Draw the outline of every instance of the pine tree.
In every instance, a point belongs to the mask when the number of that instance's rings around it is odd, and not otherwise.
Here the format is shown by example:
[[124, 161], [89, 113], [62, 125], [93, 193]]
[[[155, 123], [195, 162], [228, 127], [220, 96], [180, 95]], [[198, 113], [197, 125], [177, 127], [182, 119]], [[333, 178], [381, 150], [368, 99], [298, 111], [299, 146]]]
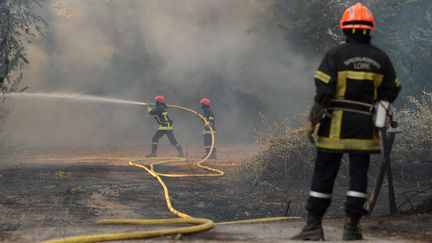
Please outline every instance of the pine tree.
[[[372, 33], [373, 37], [372, 42], [388, 53], [402, 82], [404, 95], [418, 95], [423, 89], [432, 90], [432, 83], [430, 79], [432, 75], [432, 1], [428, 0], [364, 0], [363, 3], [373, 11], [378, 28]], [[271, 18], [268, 23], [270, 26], [278, 25], [285, 33], [287, 41], [302, 48], [302, 52], [314, 56], [320, 56], [332, 47], [345, 39], [339, 28], [339, 20], [345, 8], [359, 1], [354, 0], [348, 1], [328, 0], [324, 1], [320, 0], [301, 1], [275, 0], [275, 2]]]
[[432, 76], [432, 2], [429, 0], [370, 0], [365, 3], [369, 4], [374, 13], [377, 23], [377, 29], [374, 35], [374, 41], [378, 46], [383, 48], [390, 56], [395, 66], [396, 71], [402, 82], [403, 90], [403, 94], [408, 95], [418, 95], [424, 88], [428, 89], [432, 88], [430, 77]]
[[38, 13], [41, 8], [48, 0], [0, 0], [0, 83], [2, 91], [12, 91], [18, 89], [18, 85], [22, 78], [22, 74], [21, 70], [24, 64], [29, 63], [25, 51], [25, 42], [30, 42], [37, 34], [41, 34], [42, 30], [46, 25], [46, 23]]
[[[24, 64], [29, 63], [25, 51], [25, 43], [31, 41], [37, 34], [41, 34], [43, 28], [47, 23], [38, 15], [38, 11], [47, 0], [0, 0], [0, 88], [3, 93], [9, 91], [17, 91], [19, 83], [22, 79], [22, 68]], [[1, 145], [7, 139], [3, 137], [3, 126], [9, 113], [9, 109], [4, 106], [0, 106], [0, 137]]]
[[295, 45], [303, 46], [303, 51], [308, 54], [317, 55], [322, 55], [327, 50], [336, 45], [343, 40], [342, 33], [339, 29], [339, 19], [342, 12], [348, 5], [339, 1], [329, 0], [325, 1], [319, 0], [299, 1], [275, 0], [272, 23], [278, 25], [282, 30], [286, 32], [286, 39]]

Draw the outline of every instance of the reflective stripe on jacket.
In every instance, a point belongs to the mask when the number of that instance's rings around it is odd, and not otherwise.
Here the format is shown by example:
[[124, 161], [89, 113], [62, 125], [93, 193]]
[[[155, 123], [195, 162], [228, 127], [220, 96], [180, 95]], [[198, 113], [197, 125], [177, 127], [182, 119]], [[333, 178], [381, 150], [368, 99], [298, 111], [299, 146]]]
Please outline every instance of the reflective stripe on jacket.
[[316, 145], [318, 149], [332, 152], [359, 152], [372, 153], [379, 152], [381, 148], [378, 132], [373, 123], [373, 119], [371, 114], [355, 112], [341, 109], [336, 107], [331, 108], [332, 101], [345, 100], [373, 105], [378, 100], [385, 100], [392, 102], [395, 100], [401, 88], [400, 83], [396, 76], [392, 63], [386, 54], [382, 51], [369, 43], [360, 42], [353, 39], [348, 39], [347, 43], [338, 46], [332, 49], [326, 54], [315, 75], [316, 92], [315, 101], [321, 105], [330, 109], [330, 116], [326, 116], [320, 123], [318, 131], [318, 139]]
[[[215, 122], [215, 118], [214, 114], [209, 106], [205, 106], [203, 105], [202, 107], [203, 113], [202, 115], [208, 120], [209, 126], [211, 126], [215, 134], [216, 132]], [[205, 127], [202, 135], [211, 134], [211, 130], [207, 127]]]
[[159, 125], [158, 131], [159, 130], [174, 130], [174, 127], [172, 126], [173, 122], [169, 117], [168, 114], [168, 109], [166, 105], [157, 103], [157, 104], [152, 107], [153, 108], [148, 108], [148, 113], [153, 116], [156, 121]]

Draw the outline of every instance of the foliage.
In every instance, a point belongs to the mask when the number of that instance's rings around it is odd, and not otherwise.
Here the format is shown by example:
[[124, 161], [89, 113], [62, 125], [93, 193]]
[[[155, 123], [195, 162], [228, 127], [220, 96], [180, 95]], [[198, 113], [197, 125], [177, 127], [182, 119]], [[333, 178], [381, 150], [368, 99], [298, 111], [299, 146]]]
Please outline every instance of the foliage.
[[[0, 0], [0, 88], [2, 92], [9, 91], [17, 91], [19, 88], [19, 84], [23, 77], [22, 68], [24, 64], [29, 63], [25, 50], [25, 43], [31, 41], [37, 34], [41, 34], [43, 27], [47, 25], [44, 20], [39, 16], [38, 11], [47, 0]], [[3, 106], [0, 106], [0, 133], [9, 113], [9, 110]], [[5, 140], [3, 136], [1, 140]]]
[[338, 27], [340, 14], [347, 5], [348, 4], [332, 0], [323, 1], [319, 0], [305, 1], [294, 1], [276, 0], [273, 10], [273, 17], [270, 23], [275, 24], [283, 30], [286, 34], [286, 39], [296, 45], [304, 46], [301, 51], [315, 55], [322, 54], [332, 47], [343, 40], [342, 34]]
[[432, 88], [429, 78], [432, 74], [432, 2], [428, 0], [367, 0], [373, 10], [377, 20], [377, 29], [374, 35], [374, 42], [388, 53], [393, 62], [404, 87], [403, 93], [409, 95], [415, 95], [425, 88]]
[[[315, 149], [306, 138], [305, 130], [301, 128], [295, 128], [290, 125], [292, 121], [305, 121], [306, 113], [291, 119], [287, 118], [278, 122], [270, 122], [261, 116], [267, 127], [266, 131], [256, 131], [257, 142], [261, 144], [262, 150], [255, 156], [243, 162], [242, 171], [245, 177], [252, 185], [266, 187], [264, 191], [277, 191], [285, 195], [289, 195], [295, 204], [300, 205], [306, 191], [308, 191], [313, 171], [313, 165], [315, 154]], [[391, 156], [397, 196], [400, 202], [400, 209], [411, 209], [415, 207], [411, 200], [418, 202], [432, 193], [432, 96], [423, 95], [419, 98], [409, 97], [407, 107], [397, 112], [397, 117], [400, 122], [402, 133], [396, 136]], [[336, 182], [335, 190], [345, 190], [348, 183], [348, 164], [345, 157]], [[382, 155], [373, 155], [371, 163], [369, 177], [372, 186], [382, 161]], [[381, 211], [386, 210], [385, 204], [379, 206]], [[335, 196], [343, 196], [344, 192], [336, 192]], [[339, 198], [340, 203], [343, 199]]]
[[[288, 180], [296, 181], [308, 179], [313, 165], [314, 149], [309, 143], [305, 135], [305, 130], [301, 128], [295, 128], [290, 125], [291, 121], [287, 118], [278, 122], [271, 122], [267, 121], [264, 115], [260, 114], [262, 120], [266, 127], [266, 131], [255, 130], [256, 141], [261, 144], [262, 148], [261, 152], [251, 159], [244, 161], [242, 169], [245, 175], [255, 182], [259, 180], [268, 179], [272, 181], [280, 179], [285, 185]], [[305, 113], [295, 119], [304, 122]], [[304, 173], [291, 173], [294, 171], [301, 171]]]
[[[373, 33], [373, 43], [380, 47], [389, 54], [404, 87], [403, 93], [409, 95], [416, 94], [425, 88], [432, 88], [432, 84], [428, 78], [432, 75], [432, 2], [428, 0], [367, 0], [362, 2], [369, 7], [374, 13], [378, 28]], [[272, 17], [269, 21], [269, 25], [277, 25], [285, 33], [287, 41], [299, 46], [302, 53], [306, 53], [320, 56], [328, 50], [344, 40], [343, 34], [339, 29], [339, 20], [345, 8], [358, 1], [317, 0], [307, 1], [297, 1], [275, 0]]]
[[[25, 49], [25, 41], [30, 42], [37, 34], [41, 34], [43, 28], [46, 24], [44, 20], [39, 16], [38, 11], [47, 0], [34, 0], [30, 1], [26, 0], [2, 0], [0, 3], [0, 82], [3, 82], [3, 89], [8, 90], [16, 90], [22, 78], [22, 74], [21, 70], [23, 65], [29, 62], [26, 56]], [[10, 74], [15, 71], [19, 72], [13, 76]]]
[[399, 121], [401, 122], [402, 134], [401, 136], [397, 136], [397, 140], [395, 144], [392, 157], [393, 157], [395, 162], [401, 164], [405, 164], [420, 163], [424, 161], [432, 161], [432, 103], [432, 97], [422, 96], [420, 98], [408, 97], [408, 107], [401, 110], [397, 113]]

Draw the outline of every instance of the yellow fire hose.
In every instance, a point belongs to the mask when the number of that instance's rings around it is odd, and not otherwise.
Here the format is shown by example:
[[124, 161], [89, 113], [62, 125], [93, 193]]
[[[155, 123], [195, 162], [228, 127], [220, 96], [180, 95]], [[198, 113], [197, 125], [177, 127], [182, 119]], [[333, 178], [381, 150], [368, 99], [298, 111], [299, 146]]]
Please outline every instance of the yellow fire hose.
[[177, 173], [171, 174], [160, 173], [155, 171], [155, 166], [162, 164], [174, 162], [186, 161], [186, 158], [172, 157], [162, 157], [145, 159], [145, 161], [150, 161], [157, 160], [147, 165], [138, 164], [139, 160], [129, 161], [128, 164], [145, 170], [159, 181], [163, 189], [166, 202], [169, 211], [179, 217], [171, 219], [107, 219], [97, 221], [97, 224], [125, 224], [148, 225], [194, 224], [192, 226], [181, 227], [168, 229], [140, 231], [124, 233], [112, 233], [88, 235], [54, 239], [45, 241], [42, 243], [67, 243], [115, 241], [121, 240], [144, 239], [170, 235], [187, 234], [199, 232], [208, 230], [219, 224], [259, 223], [283, 220], [295, 217], [278, 217], [242, 220], [216, 223], [209, 219], [199, 218], [195, 218], [176, 210], [172, 205], [169, 194], [169, 190], [161, 177], [181, 178], [184, 177], [219, 177], [225, 175], [222, 170], [217, 169], [203, 165], [211, 155], [214, 148], [215, 141], [213, 128], [209, 124], [206, 118], [199, 113], [191, 109], [176, 105], [167, 105], [170, 107], [188, 111], [198, 116], [211, 131], [211, 148], [207, 155], [196, 163], [197, 166], [208, 171], [213, 172], [213, 174], [204, 173], [198, 174]]

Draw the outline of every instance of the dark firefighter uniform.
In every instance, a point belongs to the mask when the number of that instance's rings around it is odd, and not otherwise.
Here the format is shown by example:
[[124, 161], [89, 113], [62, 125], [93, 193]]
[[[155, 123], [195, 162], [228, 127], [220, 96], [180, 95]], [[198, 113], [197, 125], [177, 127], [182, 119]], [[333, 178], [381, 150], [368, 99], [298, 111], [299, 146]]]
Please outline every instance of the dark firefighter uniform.
[[[203, 133], [205, 152], [206, 150], [206, 156], [210, 151], [212, 143], [212, 133], [210, 129], [210, 126], [215, 134], [216, 130], [215, 123], [215, 118], [214, 114], [211, 109], [210, 106], [206, 105], [202, 105], [202, 111], [203, 111], [202, 115], [208, 120], [208, 124], [204, 129]], [[216, 149], [214, 146], [211, 156], [208, 158], [212, 159], [216, 159]]]
[[[324, 58], [315, 75], [316, 92], [314, 108], [312, 110], [310, 119], [313, 124], [319, 122], [318, 139], [316, 145], [318, 152], [310, 194], [307, 206], [308, 211], [314, 211], [320, 214], [324, 214], [330, 204], [334, 183], [343, 153], [350, 153], [350, 187], [347, 193], [346, 210], [347, 215], [357, 217], [366, 213], [363, 207], [367, 197], [366, 191], [367, 187], [367, 174], [371, 153], [377, 153], [381, 150], [378, 132], [373, 123], [372, 109], [376, 100], [385, 100], [391, 102], [395, 100], [400, 90], [400, 82], [397, 78], [391, 61], [385, 53], [371, 44], [369, 36], [362, 36], [348, 35], [346, 43], [328, 51]], [[315, 107], [325, 108], [329, 114], [322, 119], [314, 117], [314, 109], [320, 109]]]
[[319, 123], [317, 146], [317, 152], [310, 194], [306, 207], [309, 213], [306, 224], [300, 233], [291, 238], [295, 240], [324, 240], [324, 231], [322, 227], [322, 219], [331, 202], [333, 188], [343, 154], [349, 153], [349, 165], [350, 183], [345, 202], [346, 220], [343, 233], [343, 240], [359, 240], [364, 239], [359, 225], [360, 219], [367, 212], [363, 207], [367, 198], [367, 176], [370, 160], [370, 154], [380, 152], [380, 145], [378, 131], [374, 126], [373, 113], [374, 104], [378, 101], [394, 102], [401, 88], [390, 59], [385, 53], [370, 43], [371, 37], [369, 32], [375, 30], [375, 23], [373, 14], [367, 7], [359, 2], [345, 10], [340, 22], [340, 27], [347, 38], [346, 42], [328, 51], [315, 74], [316, 94], [309, 118], [310, 124], [307, 130], [309, 138], [313, 141], [312, 134]]
[[165, 135], [167, 136], [170, 142], [177, 150], [180, 157], [185, 157], [181, 145], [177, 141], [175, 137], [173, 132], [174, 128], [173, 125], [173, 121], [169, 118], [168, 113], [168, 109], [166, 104], [157, 103], [152, 107], [148, 107], [148, 113], [153, 116], [156, 121], [159, 125], [158, 129], [152, 138], [152, 153], [147, 157], [153, 157], [157, 156], [158, 142], [161, 137]]

